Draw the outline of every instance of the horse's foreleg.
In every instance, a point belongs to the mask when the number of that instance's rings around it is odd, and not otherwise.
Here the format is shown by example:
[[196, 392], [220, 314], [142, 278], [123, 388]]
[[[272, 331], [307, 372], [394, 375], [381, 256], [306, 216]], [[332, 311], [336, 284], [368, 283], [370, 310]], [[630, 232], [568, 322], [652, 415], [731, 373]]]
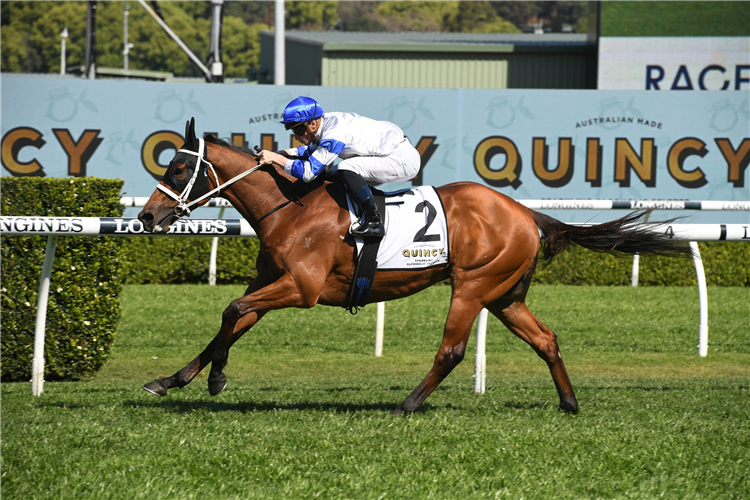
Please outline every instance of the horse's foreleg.
[[212, 353], [216, 344], [216, 337], [208, 345], [201, 354], [182, 369], [170, 377], [155, 380], [143, 386], [143, 389], [156, 395], [161, 396], [166, 396], [169, 389], [174, 388], [181, 388], [188, 384], [211, 360]]
[[407, 398], [404, 402], [393, 411], [393, 415], [414, 412], [448, 375], [463, 359], [473, 323], [482, 308], [481, 304], [474, 301], [465, 301], [459, 300], [454, 297], [451, 302], [450, 309], [444, 330], [444, 337], [432, 367], [425, 378]]
[[222, 320], [222, 326], [215, 340], [216, 341], [211, 358], [212, 365], [208, 381], [210, 395], [217, 395], [226, 387], [227, 379], [222, 372], [227, 363], [229, 348], [239, 337], [256, 323], [267, 311], [291, 307], [312, 307], [317, 301], [317, 295], [313, 292], [306, 294], [302, 292], [296, 279], [288, 274], [283, 276], [276, 281], [264, 287], [233, 301], [224, 312]]
[[267, 311], [260, 311], [256, 310], [248, 312], [240, 316], [239, 298], [231, 304], [224, 312], [220, 331], [206, 350], [202, 355], [208, 353], [207, 358], [202, 360], [201, 369], [210, 361], [212, 365], [208, 380], [209, 393], [213, 396], [218, 395], [227, 386], [227, 378], [223, 371], [228, 359], [228, 352], [231, 347], [240, 337], [260, 320]]
[[574, 413], [578, 412], [578, 404], [560, 352], [556, 334], [540, 321], [527, 307], [524, 302], [514, 301], [509, 304], [505, 301], [498, 301], [486, 306], [508, 329], [531, 346], [539, 356], [547, 363], [560, 398], [560, 409], [567, 412]]
[[[172, 388], [181, 388], [187, 385], [207, 366], [212, 362], [213, 354], [220, 334], [217, 334], [199, 356], [198, 356], [183, 368], [170, 377], [155, 380], [143, 386], [144, 390], [160, 396], [166, 396], [168, 390]], [[229, 347], [235, 343], [249, 328], [249, 326], [231, 337]], [[255, 318], [255, 323], [262, 317], [262, 313]]]
[[[221, 330], [200, 354], [186, 366], [170, 377], [155, 380], [143, 386], [143, 389], [156, 395], [161, 396], [166, 396], [169, 389], [174, 388], [181, 388], [187, 385], [207, 366], [212, 362], [213, 354], [221, 334]], [[248, 287], [245, 292], [245, 296], [265, 286], [266, 281], [256, 278]], [[231, 336], [229, 346], [236, 342], [249, 327], [236, 334]], [[256, 322], [262, 317], [262, 313], [254, 319]]]

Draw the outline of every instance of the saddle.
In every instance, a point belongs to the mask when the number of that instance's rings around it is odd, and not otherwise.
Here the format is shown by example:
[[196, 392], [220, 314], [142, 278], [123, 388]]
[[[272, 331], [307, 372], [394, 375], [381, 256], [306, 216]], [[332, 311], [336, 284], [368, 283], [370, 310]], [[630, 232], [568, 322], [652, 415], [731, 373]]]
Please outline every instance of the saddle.
[[[356, 243], [354, 247], [355, 271], [349, 287], [346, 302], [343, 307], [353, 315], [357, 314], [360, 308], [364, 306], [368, 301], [375, 273], [378, 267], [377, 258], [382, 239], [364, 240], [362, 248], [359, 252]], [[311, 183], [305, 184], [300, 181], [294, 182], [294, 194], [287, 202], [268, 213], [262, 219], [290, 203], [297, 203], [302, 205], [301, 199], [304, 195], [321, 187], [325, 181], [342, 182], [331, 175], [321, 175]], [[406, 189], [387, 193], [375, 188], [371, 187], [376, 206], [384, 219], [386, 215], [386, 197], [397, 196], [411, 189]]]

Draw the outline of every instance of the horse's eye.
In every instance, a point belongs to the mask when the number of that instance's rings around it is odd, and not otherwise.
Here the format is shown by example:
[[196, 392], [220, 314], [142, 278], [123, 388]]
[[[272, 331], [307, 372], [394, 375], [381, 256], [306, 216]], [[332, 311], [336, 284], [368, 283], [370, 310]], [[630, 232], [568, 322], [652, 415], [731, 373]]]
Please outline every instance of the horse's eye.
[[173, 172], [175, 176], [179, 176], [182, 175], [183, 171], [183, 169], [179, 167], [176, 167]]

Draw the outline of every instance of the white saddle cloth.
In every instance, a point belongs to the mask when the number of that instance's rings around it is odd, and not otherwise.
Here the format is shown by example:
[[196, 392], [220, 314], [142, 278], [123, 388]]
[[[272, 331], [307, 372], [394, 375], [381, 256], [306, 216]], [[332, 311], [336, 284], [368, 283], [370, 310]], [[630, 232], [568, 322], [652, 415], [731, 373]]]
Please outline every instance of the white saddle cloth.
[[[416, 270], [445, 265], [449, 260], [449, 250], [446, 215], [441, 201], [433, 186], [420, 186], [395, 196], [390, 196], [385, 199], [386, 210], [384, 216], [384, 224], [386, 235], [380, 245], [377, 257], [379, 270]], [[358, 221], [357, 206], [347, 195], [347, 200], [352, 222]], [[357, 255], [361, 252], [363, 241], [356, 237]]]

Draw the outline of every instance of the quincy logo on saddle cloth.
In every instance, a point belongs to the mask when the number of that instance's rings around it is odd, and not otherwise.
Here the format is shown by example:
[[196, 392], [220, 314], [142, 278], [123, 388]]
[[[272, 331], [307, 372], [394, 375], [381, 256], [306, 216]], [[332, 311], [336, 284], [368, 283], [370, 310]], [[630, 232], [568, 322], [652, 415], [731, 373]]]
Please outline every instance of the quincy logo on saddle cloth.
[[[376, 270], [420, 270], [447, 264], [449, 260], [449, 246], [445, 211], [440, 197], [432, 186], [421, 186], [413, 189], [390, 193], [384, 193], [377, 190], [373, 190], [378, 208], [383, 215], [386, 235], [383, 239], [365, 243], [360, 239], [356, 239], [355, 259], [356, 263], [355, 274], [350, 286], [346, 308], [353, 315], [367, 302]], [[352, 223], [360, 217], [356, 212], [356, 207], [347, 196]]]

